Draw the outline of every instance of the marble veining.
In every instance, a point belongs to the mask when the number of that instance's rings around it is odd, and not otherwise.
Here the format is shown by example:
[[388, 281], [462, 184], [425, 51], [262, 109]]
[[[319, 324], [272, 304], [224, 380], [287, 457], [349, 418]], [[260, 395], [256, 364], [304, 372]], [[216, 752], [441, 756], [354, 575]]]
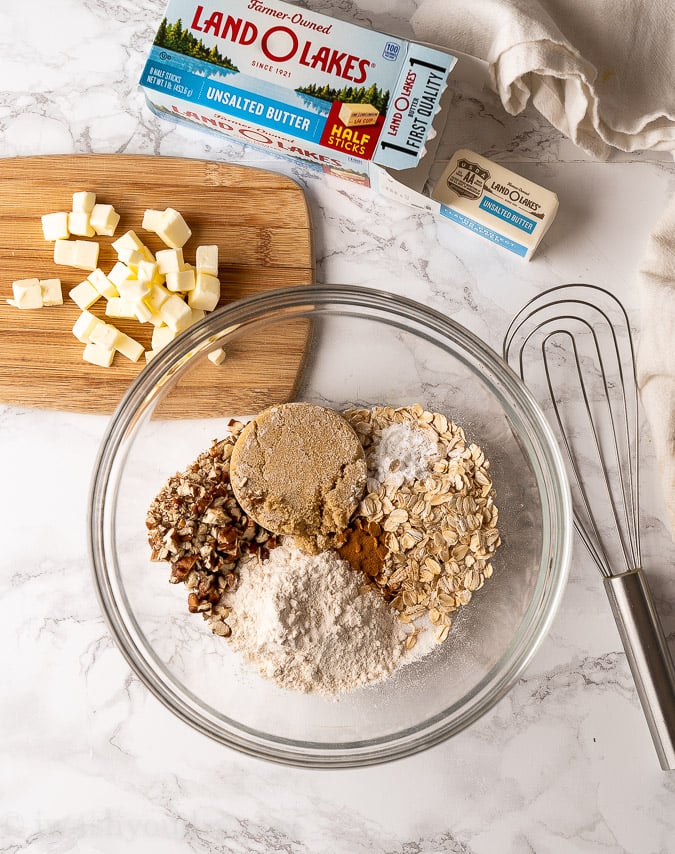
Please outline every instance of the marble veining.
[[[417, 756], [384, 767], [332, 772], [289, 769], [239, 755], [207, 740], [170, 714], [132, 674], [107, 631], [93, 590], [86, 544], [86, 510], [91, 471], [107, 419], [0, 405], [0, 515], [3, 533], [0, 563], [0, 658], [4, 687], [0, 709], [0, 852], [46, 854], [239, 853], [330, 854], [671, 854], [675, 849], [675, 775], [660, 772], [599, 576], [582, 546], [577, 543], [568, 587], [552, 630], [512, 691], [492, 711], [456, 738]], [[533, 262], [525, 264], [448, 224], [292, 162], [158, 119], [147, 110], [137, 83], [164, 1], [25, 0], [0, 9], [0, 156], [79, 152], [118, 152], [187, 156], [264, 166], [290, 176], [305, 189], [314, 225], [318, 281], [372, 286], [413, 297], [463, 323], [497, 350], [513, 313], [540, 289], [573, 280], [607, 286], [624, 301], [635, 327], [639, 327], [636, 277], [645, 240], [675, 186], [672, 164], [659, 158], [625, 154], [606, 163], [593, 163], [532, 110], [508, 117], [485, 81], [458, 73], [452, 95], [453, 118], [440, 147], [441, 160], [462, 145], [475, 148], [559, 193], [559, 216]], [[666, 521], [649, 434], [643, 424], [643, 558], [671, 646], [675, 652], [675, 550]], [[308, 7], [400, 35], [409, 35], [415, 0], [309, 0]]]

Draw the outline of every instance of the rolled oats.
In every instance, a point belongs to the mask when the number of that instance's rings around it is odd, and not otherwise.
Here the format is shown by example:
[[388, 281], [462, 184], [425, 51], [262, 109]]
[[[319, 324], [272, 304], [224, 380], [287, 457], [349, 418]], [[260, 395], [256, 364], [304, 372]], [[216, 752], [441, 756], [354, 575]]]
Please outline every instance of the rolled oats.
[[343, 413], [362, 440], [367, 459], [369, 449], [389, 425], [409, 421], [419, 429], [431, 432], [438, 449], [438, 458], [431, 460], [427, 477], [401, 483], [369, 479], [367, 491], [356, 514], [366, 522], [377, 522], [385, 533], [383, 540], [388, 549], [380, 574], [368, 580], [388, 600], [404, 622], [410, 623], [426, 614], [436, 629], [436, 638], [440, 643], [447, 638], [451, 624], [451, 614], [471, 600], [472, 592], [480, 589], [493, 572], [491, 560], [500, 542], [495, 494], [489, 472], [490, 465], [479, 445], [467, 443], [463, 430], [440, 413], [429, 412], [416, 405], [394, 409], [390, 407], [354, 408]]

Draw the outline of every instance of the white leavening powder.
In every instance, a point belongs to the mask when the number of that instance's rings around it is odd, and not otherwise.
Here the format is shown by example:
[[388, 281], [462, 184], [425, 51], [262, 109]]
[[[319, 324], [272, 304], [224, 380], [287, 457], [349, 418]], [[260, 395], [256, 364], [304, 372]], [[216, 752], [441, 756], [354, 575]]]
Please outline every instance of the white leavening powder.
[[437, 442], [428, 433], [408, 421], [391, 424], [383, 429], [379, 438], [374, 438], [372, 446], [367, 450], [368, 477], [382, 483], [389, 482], [399, 486], [406, 481], [424, 478], [428, 474], [430, 461], [438, 456]]
[[324, 552], [311, 556], [285, 544], [272, 550], [267, 560], [261, 563], [251, 560], [241, 565], [239, 586], [229, 597], [228, 606], [233, 608], [228, 621], [232, 629], [230, 644], [250, 663], [256, 665], [262, 675], [272, 679], [281, 687], [298, 691], [338, 694], [381, 680], [393, 671], [403, 656], [408, 632], [381, 595], [372, 589], [364, 589], [365, 577], [334, 552]]

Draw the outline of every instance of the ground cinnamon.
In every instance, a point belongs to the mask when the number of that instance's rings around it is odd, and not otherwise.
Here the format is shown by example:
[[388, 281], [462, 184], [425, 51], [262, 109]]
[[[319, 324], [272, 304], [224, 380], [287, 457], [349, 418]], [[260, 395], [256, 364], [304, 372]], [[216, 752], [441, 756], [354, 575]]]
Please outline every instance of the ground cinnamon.
[[355, 570], [362, 570], [370, 579], [380, 575], [388, 550], [383, 541], [384, 533], [381, 527], [378, 523], [357, 518], [343, 534], [346, 538], [343, 544], [339, 547], [338, 552], [342, 558], [348, 561]]

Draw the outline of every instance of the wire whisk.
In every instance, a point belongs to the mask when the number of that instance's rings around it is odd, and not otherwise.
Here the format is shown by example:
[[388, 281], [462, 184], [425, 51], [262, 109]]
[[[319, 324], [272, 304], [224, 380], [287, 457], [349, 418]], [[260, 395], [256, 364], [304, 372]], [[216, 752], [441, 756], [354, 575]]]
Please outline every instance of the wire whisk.
[[545, 291], [526, 304], [513, 319], [504, 338], [503, 357], [528, 385], [547, 416], [565, 457], [573, 504], [575, 529], [601, 573], [662, 768], [675, 770], [675, 670], [642, 568], [640, 543], [639, 408], [634, 346], [627, 311], [611, 293], [594, 285], [562, 285]]

